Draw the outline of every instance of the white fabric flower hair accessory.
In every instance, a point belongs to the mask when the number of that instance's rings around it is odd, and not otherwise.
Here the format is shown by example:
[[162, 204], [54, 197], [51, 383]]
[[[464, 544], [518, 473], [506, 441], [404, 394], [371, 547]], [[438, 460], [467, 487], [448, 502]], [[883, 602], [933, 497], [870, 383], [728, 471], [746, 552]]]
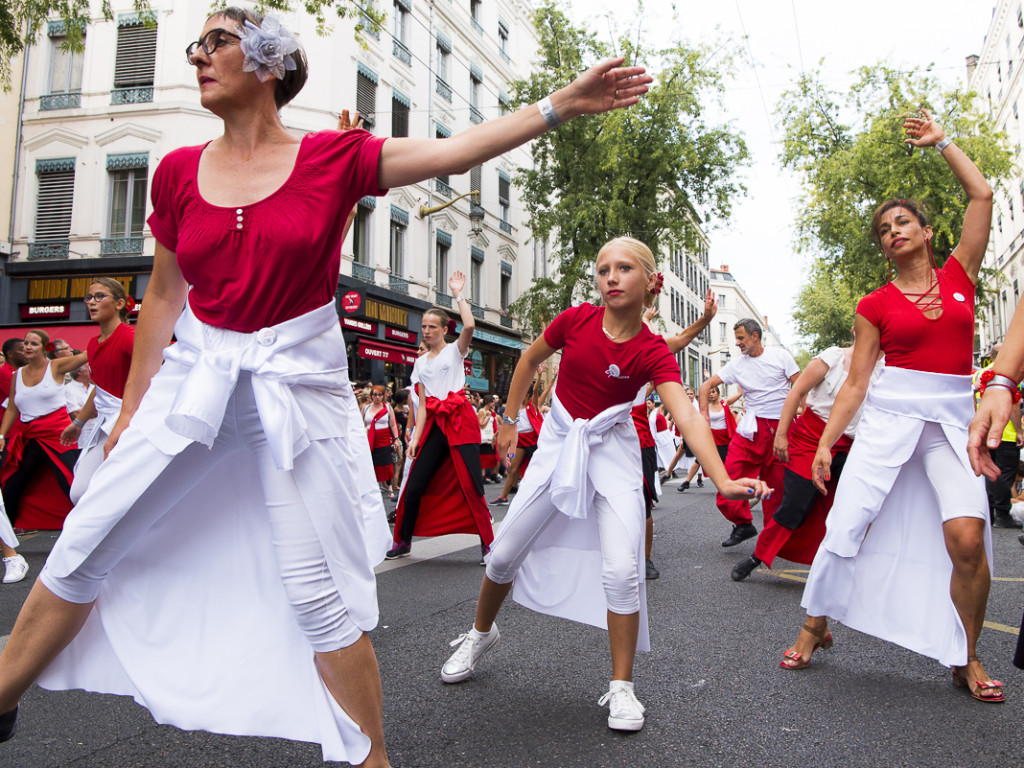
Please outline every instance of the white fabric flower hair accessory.
[[262, 83], [273, 77], [283, 81], [287, 71], [296, 70], [296, 65], [291, 54], [299, 48], [298, 42], [285, 27], [281, 25], [277, 18], [268, 15], [264, 19], [260, 28], [247, 19], [238, 31], [241, 38], [240, 46], [244, 56], [243, 71], [254, 71]]

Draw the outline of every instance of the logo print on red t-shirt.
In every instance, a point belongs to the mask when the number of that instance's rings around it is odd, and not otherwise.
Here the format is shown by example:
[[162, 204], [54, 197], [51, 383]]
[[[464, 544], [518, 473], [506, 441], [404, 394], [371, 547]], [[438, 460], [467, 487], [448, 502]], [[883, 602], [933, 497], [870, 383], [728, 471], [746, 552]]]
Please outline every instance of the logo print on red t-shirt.
[[623, 380], [628, 380], [629, 376], [621, 375], [621, 372], [619, 368], [616, 364], [611, 364], [605, 372], [607, 376], [618, 379]]

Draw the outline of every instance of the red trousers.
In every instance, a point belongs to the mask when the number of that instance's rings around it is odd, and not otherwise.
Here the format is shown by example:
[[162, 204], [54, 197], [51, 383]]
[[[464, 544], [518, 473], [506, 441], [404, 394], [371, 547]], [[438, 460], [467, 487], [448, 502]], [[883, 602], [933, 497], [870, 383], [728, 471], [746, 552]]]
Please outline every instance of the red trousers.
[[[773, 446], [778, 420], [757, 418], [757, 431], [751, 441], [737, 433], [733, 435], [724, 464], [729, 479], [759, 478], [774, 489], [771, 498], [762, 500], [762, 508], [767, 520], [773, 515], [781, 502], [784, 466], [774, 461]], [[723, 516], [735, 525], [752, 523], [750, 502], [743, 500], [729, 500], [719, 493], [716, 497], [716, 503]]]

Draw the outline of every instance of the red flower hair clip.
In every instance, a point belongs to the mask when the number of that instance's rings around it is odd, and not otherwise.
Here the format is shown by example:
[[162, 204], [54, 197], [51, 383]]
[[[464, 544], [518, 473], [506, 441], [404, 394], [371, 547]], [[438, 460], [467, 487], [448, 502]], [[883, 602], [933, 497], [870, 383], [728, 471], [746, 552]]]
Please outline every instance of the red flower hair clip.
[[136, 303], [132, 296], [127, 296], [125, 301], [126, 301], [125, 307], [127, 311], [131, 311], [135, 309]]
[[659, 295], [662, 290], [664, 282], [664, 277], [663, 273], [659, 272], [656, 275], [656, 279], [655, 286], [651, 289], [651, 293], [655, 295]]
[[45, 346], [45, 351], [50, 352], [54, 352], [56, 349], [54, 342], [50, 341]]

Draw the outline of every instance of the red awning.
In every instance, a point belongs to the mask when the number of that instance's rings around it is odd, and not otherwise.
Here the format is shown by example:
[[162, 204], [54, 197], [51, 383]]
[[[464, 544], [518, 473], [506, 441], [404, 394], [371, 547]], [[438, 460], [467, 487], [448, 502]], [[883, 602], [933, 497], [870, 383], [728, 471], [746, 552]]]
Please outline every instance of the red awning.
[[358, 339], [358, 355], [364, 358], [413, 366], [417, 358], [417, 352], [416, 348], [390, 344], [375, 340]]

